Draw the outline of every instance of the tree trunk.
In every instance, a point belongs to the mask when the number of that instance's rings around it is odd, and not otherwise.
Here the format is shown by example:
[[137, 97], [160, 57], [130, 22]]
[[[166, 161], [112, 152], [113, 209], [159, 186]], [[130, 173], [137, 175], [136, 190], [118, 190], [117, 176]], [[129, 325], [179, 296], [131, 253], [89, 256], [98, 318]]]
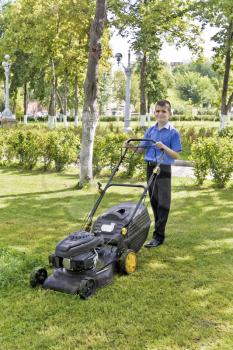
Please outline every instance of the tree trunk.
[[150, 111], [151, 101], [149, 94], [147, 97], [147, 112], [149, 115]]
[[231, 20], [228, 27], [226, 45], [225, 67], [222, 94], [221, 113], [221, 117], [220, 128], [223, 129], [228, 123], [228, 118], [227, 114], [230, 109], [233, 98], [233, 93], [230, 97], [228, 102], [227, 98], [229, 83], [230, 70], [231, 62], [231, 49], [232, 45], [233, 29], [233, 20]]
[[13, 97], [13, 104], [12, 111], [13, 115], [16, 115], [17, 99], [18, 90], [17, 88], [14, 92]]
[[64, 112], [64, 108], [62, 98], [58, 90], [57, 89], [56, 93], [60, 107], [60, 112], [63, 116]]
[[96, 109], [97, 100], [98, 67], [101, 52], [101, 44], [100, 42], [103, 32], [106, 15], [106, 0], [96, 0], [96, 11], [94, 20], [91, 27], [90, 36], [90, 42], [88, 62], [87, 72], [84, 87], [84, 102], [82, 118], [82, 139], [80, 159], [81, 167], [79, 187], [82, 187], [86, 182], [90, 182], [93, 177], [92, 165], [93, 157], [93, 152], [94, 138], [98, 119], [97, 108]]
[[67, 88], [68, 72], [66, 68], [65, 72], [64, 85], [64, 115], [67, 115]]
[[141, 63], [140, 76], [140, 126], [144, 127], [146, 124], [146, 111], [147, 113], [146, 106], [146, 93], [145, 89], [146, 85], [146, 66], [147, 60], [146, 53], [143, 53], [143, 58]]
[[27, 82], [25, 82], [24, 85], [24, 117], [27, 113], [28, 101], [28, 95], [27, 86]]
[[76, 71], [75, 78], [75, 87], [74, 104], [74, 120], [75, 126], [78, 126], [78, 110], [79, 104], [78, 87], [78, 78], [77, 73]]
[[63, 119], [64, 125], [67, 129], [68, 126], [67, 117], [67, 88], [68, 72], [66, 68], [65, 72], [64, 83], [64, 112]]
[[55, 73], [54, 61], [52, 59], [52, 76], [53, 74], [52, 81], [52, 88], [50, 101], [49, 108], [49, 114], [48, 119], [49, 117], [48, 123], [48, 127], [51, 128], [55, 127], [56, 109], [56, 89], [57, 81]]

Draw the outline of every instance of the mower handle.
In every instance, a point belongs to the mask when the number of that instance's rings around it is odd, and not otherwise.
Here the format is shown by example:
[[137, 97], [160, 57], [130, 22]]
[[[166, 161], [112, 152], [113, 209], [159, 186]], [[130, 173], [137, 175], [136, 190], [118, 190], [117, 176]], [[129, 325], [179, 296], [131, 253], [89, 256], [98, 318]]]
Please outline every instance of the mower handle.
[[[113, 171], [109, 179], [107, 184], [105, 185], [104, 189], [100, 191], [100, 195], [95, 204], [92, 210], [89, 215], [88, 220], [88, 224], [90, 224], [91, 226], [92, 220], [92, 219], [103, 197], [108, 187], [110, 187], [112, 180], [114, 176], [118, 170], [120, 165], [124, 159], [127, 153], [128, 149], [126, 146], [125, 149]], [[151, 142], [155, 144], [157, 142], [150, 139], [145, 138], [139, 139], [137, 138], [127, 139], [127, 144], [128, 144], [133, 141], [146, 141]], [[143, 195], [141, 197], [135, 211], [135, 213], [137, 209], [145, 195], [147, 191], [147, 187], [144, 187]], [[138, 186], [132, 185], [134, 186], [129, 186], [132, 187], [138, 187]], [[140, 187], [141, 187], [140, 185], [139, 186]]]
[[142, 185], [125, 184], [112, 183], [114, 184], [110, 184], [106, 187], [106, 191], [109, 187], [117, 186], [115, 187], [125, 187], [138, 188], [142, 188], [144, 191], [146, 188], [146, 187]]
[[131, 138], [133, 139], [128, 139], [126, 142], [126, 144], [128, 144], [133, 141], [142, 141], [151, 142], [155, 144], [157, 142], [151, 139], [145, 138]]

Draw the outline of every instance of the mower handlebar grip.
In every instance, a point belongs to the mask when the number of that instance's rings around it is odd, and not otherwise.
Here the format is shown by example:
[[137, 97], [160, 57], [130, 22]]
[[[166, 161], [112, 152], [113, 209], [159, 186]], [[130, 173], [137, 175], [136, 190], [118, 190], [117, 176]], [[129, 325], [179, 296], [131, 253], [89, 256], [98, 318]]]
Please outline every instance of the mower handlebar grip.
[[129, 139], [125, 142], [128, 144], [133, 141], [144, 141], [151, 142], [155, 144], [157, 142], [151, 139], [143, 138], [142, 139], [136, 138], [131, 138], [133, 139]]

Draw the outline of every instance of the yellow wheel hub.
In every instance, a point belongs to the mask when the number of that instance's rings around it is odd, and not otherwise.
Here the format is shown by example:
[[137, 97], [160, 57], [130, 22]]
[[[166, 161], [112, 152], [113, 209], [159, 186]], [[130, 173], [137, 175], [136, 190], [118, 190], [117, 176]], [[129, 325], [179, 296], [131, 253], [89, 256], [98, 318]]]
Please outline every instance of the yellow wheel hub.
[[132, 251], [133, 252], [128, 252], [127, 256], [126, 254], [125, 263], [125, 269], [127, 274], [131, 274], [131, 273], [135, 272], [137, 265], [137, 257], [136, 253]]

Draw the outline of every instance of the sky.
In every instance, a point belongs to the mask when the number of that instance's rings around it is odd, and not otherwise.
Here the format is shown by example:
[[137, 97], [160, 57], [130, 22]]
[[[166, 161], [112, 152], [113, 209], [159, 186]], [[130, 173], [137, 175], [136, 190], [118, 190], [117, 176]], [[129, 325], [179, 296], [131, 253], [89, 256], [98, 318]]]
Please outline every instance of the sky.
[[[173, 62], [186, 62], [192, 60], [192, 54], [187, 47], [182, 47], [180, 50], [176, 49], [175, 45], [170, 45], [165, 43], [162, 48], [160, 55], [161, 60], [168, 62], [168, 63]], [[127, 66], [127, 54], [129, 47], [129, 45], [126, 38], [121, 37], [115, 33], [112, 37], [110, 42], [113, 52], [114, 56], [117, 52], [121, 52], [123, 56], [123, 64]], [[211, 40], [211, 37], [216, 33], [217, 29], [207, 26], [203, 32], [202, 37], [204, 41], [203, 45], [204, 51], [204, 55], [207, 57], [211, 57], [213, 54], [212, 49], [214, 44]], [[132, 62], [134, 59], [134, 55], [132, 52]]]

